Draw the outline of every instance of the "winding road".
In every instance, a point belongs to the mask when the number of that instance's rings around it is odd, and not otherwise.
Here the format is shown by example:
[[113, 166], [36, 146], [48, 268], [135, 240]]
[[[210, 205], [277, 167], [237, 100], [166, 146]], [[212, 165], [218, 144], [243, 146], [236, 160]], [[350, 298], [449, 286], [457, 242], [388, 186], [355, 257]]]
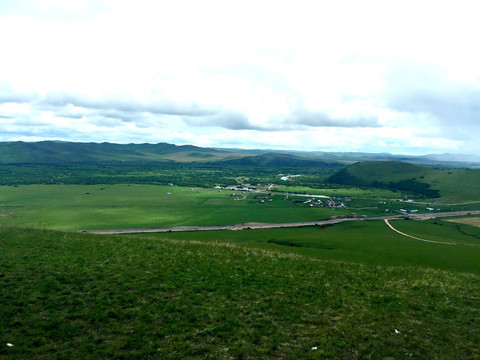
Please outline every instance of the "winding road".
[[369, 217], [341, 218], [304, 222], [282, 223], [251, 223], [232, 225], [195, 226], [160, 227], [148, 228], [113, 229], [87, 230], [79, 231], [83, 233], [98, 234], [123, 234], [146, 233], [179, 232], [192, 231], [207, 231], [230, 230], [261, 229], [283, 228], [296, 227], [317, 226], [335, 224], [350, 221], [379, 220], [386, 220], [403, 219], [407, 216], [412, 219], [417, 219], [421, 220], [439, 217], [464, 216], [473, 215], [480, 215], [480, 210], [474, 210], [470, 211], [446, 212], [438, 213], [420, 214], [400, 215], [377, 217]]

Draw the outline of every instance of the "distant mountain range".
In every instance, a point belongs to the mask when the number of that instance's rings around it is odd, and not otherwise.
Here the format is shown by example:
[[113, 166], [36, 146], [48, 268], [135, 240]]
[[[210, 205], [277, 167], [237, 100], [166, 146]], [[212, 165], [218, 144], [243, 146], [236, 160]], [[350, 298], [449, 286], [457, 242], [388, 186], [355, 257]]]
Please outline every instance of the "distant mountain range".
[[338, 152], [308, 152], [302, 151], [252, 150], [221, 148], [205, 148], [189, 145], [178, 146], [166, 143], [151, 144], [147, 143], [141, 144], [89, 143], [53, 141], [41, 141], [39, 142], [0, 142], [0, 163], [7, 164], [37, 163], [54, 164], [77, 162], [107, 162], [118, 161], [133, 162], [206, 163], [219, 165], [240, 166], [272, 166], [295, 167], [337, 167], [363, 161], [400, 161], [430, 165], [439, 163], [458, 164], [480, 164], [480, 156], [476, 155], [444, 154], [434, 154], [421, 156], [395, 155], [384, 153]]

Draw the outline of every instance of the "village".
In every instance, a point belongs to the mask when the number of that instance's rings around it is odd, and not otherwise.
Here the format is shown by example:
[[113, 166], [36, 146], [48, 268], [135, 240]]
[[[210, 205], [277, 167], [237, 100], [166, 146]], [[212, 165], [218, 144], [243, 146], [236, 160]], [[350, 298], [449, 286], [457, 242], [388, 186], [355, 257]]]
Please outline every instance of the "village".
[[[355, 198], [350, 196], [342, 197], [336, 197], [324, 195], [312, 194], [304, 194], [275, 191], [275, 184], [260, 184], [254, 185], [247, 183], [243, 183], [236, 186], [214, 186], [220, 192], [227, 191], [226, 196], [232, 197], [234, 201], [243, 201], [251, 199], [260, 204], [271, 203], [277, 201], [288, 201], [297, 206], [307, 206], [311, 208], [322, 208], [350, 210], [358, 210], [363, 199]], [[405, 196], [398, 198], [386, 199], [379, 202], [380, 207], [376, 206], [369, 208], [383, 211], [385, 213], [399, 213], [402, 215], [408, 215], [417, 213], [439, 211], [442, 209], [427, 206], [424, 209], [419, 207], [420, 203], [415, 202], [415, 200]], [[401, 203], [409, 206], [400, 207], [393, 205], [397, 203]], [[300, 176], [298, 175], [283, 176], [281, 179], [285, 180], [292, 176]]]

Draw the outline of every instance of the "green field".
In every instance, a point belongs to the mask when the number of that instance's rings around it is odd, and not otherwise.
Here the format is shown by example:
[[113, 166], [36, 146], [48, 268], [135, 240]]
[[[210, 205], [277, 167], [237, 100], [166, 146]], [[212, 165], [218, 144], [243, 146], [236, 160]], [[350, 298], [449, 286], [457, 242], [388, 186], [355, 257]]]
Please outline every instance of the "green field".
[[[89, 229], [143, 227], [232, 224], [250, 222], [281, 222], [314, 220], [336, 214], [346, 213], [345, 209], [333, 211], [323, 208], [312, 209], [305, 206], [296, 206], [290, 201], [283, 200], [283, 196], [273, 195], [268, 197], [264, 194], [245, 193], [246, 199], [241, 195], [229, 196], [238, 192], [224, 190], [220, 192], [216, 189], [189, 188], [170, 186], [140, 185], [30, 185], [15, 187], [0, 187], [0, 223], [55, 229], [72, 230]], [[254, 199], [255, 195], [261, 198]]]
[[[116, 185], [25, 185], [0, 187], [0, 224], [10, 224], [52, 229], [67, 230], [153, 227], [195, 225], [230, 225], [253, 222], [269, 223], [276, 222], [292, 222], [313, 221], [328, 218], [332, 216], [363, 215], [371, 216], [400, 213], [401, 208], [408, 211], [416, 210], [420, 213], [425, 213], [428, 206], [440, 206], [440, 211], [471, 210], [479, 208], [477, 203], [455, 205], [439, 204], [434, 201], [413, 203], [395, 201], [399, 193], [383, 190], [351, 188], [351, 197], [347, 188], [333, 189], [314, 189], [302, 187], [293, 187], [286, 200], [286, 193], [280, 193], [281, 188], [271, 192], [243, 192], [228, 190], [152, 185], [118, 184]], [[344, 204], [345, 208], [329, 209], [326, 204], [326, 199], [315, 198], [311, 204], [302, 204], [308, 197], [292, 196], [292, 192], [329, 195], [337, 204]]]
[[395, 192], [387, 189], [361, 188], [355, 187], [333, 188], [329, 187], [321, 188], [314, 188], [302, 186], [282, 185], [275, 185], [273, 188], [274, 191], [291, 193], [308, 194], [335, 196], [367, 198], [397, 198], [404, 195], [401, 193]]
[[[16, 187], [8, 186], [0, 187], [0, 224], [11, 224], [53, 229], [71, 230], [113, 228], [130, 228], [193, 225], [216, 225], [255, 222], [289, 222], [312, 221], [339, 215], [346, 215], [356, 211], [354, 207], [359, 207], [359, 211], [373, 214], [383, 212], [383, 208], [375, 210], [369, 203], [378, 204], [376, 200], [355, 201], [352, 209], [331, 209], [317, 205], [315, 207], [293, 202], [309, 200], [305, 197], [297, 197], [290, 195], [288, 201], [281, 193], [259, 193], [212, 189], [149, 185], [122, 185], [24, 185]], [[336, 194], [336, 189], [327, 189], [324, 194]], [[364, 191], [361, 195], [376, 194], [371, 191]]]
[[[24, 229], [0, 228], [0, 245], [0, 302], [2, 309], [0, 320], [0, 356], [4, 358], [80, 359], [91, 358], [160, 359], [196, 358], [201, 359], [264, 359], [271, 358], [294, 359], [402, 359], [410, 357], [420, 359], [475, 359], [480, 357], [479, 291], [480, 279], [479, 274], [433, 269], [423, 266], [389, 266], [373, 260], [368, 265], [350, 261], [337, 261], [287, 252], [284, 246], [278, 246], [279, 251], [229, 242], [165, 240], [138, 236], [99, 236]], [[392, 249], [390, 242], [403, 239], [385, 239], [386, 249]], [[357, 247], [371, 245], [357, 240]], [[346, 228], [344, 235], [358, 233]]]
[[459, 245], [453, 246], [421, 242], [402, 236], [390, 230], [383, 221], [366, 221], [348, 222], [334, 225], [299, 228], [255, 230], [173, 233], [151, 234], [145, 236], [161, 239], [212, 241], [240, 244], [251, 247], [297, 254], [304, 256], [325, 260], [355, 262], [372, 265], [421, 267], [470, 272], [480, 274], [480, 229], [468, 225], [454, 224], [444, 221], [437, 220], [423, 221], [413, 221], [397, 220], [390, 223], [403, 232], [419, 237], [423, 237], [439, 241], [452, 242]]

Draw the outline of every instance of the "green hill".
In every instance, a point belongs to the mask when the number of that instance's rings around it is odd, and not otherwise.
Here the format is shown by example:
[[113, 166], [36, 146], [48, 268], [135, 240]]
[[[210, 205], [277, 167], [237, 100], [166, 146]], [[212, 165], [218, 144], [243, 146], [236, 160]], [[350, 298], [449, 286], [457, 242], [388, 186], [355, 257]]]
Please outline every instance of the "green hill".
[[213, 149], [203, 148], [190, 145], [178, 146], [166, 143], [150, 144], [128, 144], [102, 143], [83, 143], [48, 141], [42, 141], [40, 142], [0, 142], [0, 163], [56, 163], [87, 162], [110, 161], [171, 161], [170, 157], [174, 154], [182, 154], [182, 158], [192, 161], [209, 159], [215, 157], [222, 159], [226, 157], [231, 157], [232, 153], [226, 153], [220, 157], [221, 152]]
[[424, 166], [395, 161], [368, 161], [356, 163], [342, 169], [333, 175], [327, 181], [337, 184], [370, 187], [379, 187], [409, 191], [430, 197], [439, 197], [439, 190], [431, 189], [430, 184], [422, 181], [426, 175], [434, 170]]
[[363, 265], [348, 261], [325, 261], [287, 252], [288, 246], [275, 250], [214, 241], [185, 241], [129, 236], [99, 236], [15, 228], [0, 228], [0, 311], [0, 359], [44, 358], [49, 359], [119, 358], [130, 359], [365, 359], [478, 359], [480, 355], [480, 337], [478, 297], [479, 276], [475, 274], [413, 267], [399, 267], [380, 265]]
[[179, 146], [167, 143], [147, 144], [84, 143], [49, 141], [39, 142], [0, 142], [0, 164], [56, 164], [82, 162], [109, 162], [113, 161], [132, 162], [150, 162], [154, 161], [186, 163], [191, 162], [198, 162], [221, 166], [227, 165], [238, 166], [271, 167], [339, 167], [338, 163], [274, 152], [257, 155], [253, 155], [247, 152], [240, 152], [224, 151], [187, 145]]
[[220, 162], [225, 165], [233, 165], [259, 167], [301, 167], [306, 168], [310, 167], [333, 168], [343, 166], [338, 163], [332, 162], [327, 162], [316, 159], [311, 159], [293, 155], [281, 153], [272, 152], [253, 156], [244, 157]]

